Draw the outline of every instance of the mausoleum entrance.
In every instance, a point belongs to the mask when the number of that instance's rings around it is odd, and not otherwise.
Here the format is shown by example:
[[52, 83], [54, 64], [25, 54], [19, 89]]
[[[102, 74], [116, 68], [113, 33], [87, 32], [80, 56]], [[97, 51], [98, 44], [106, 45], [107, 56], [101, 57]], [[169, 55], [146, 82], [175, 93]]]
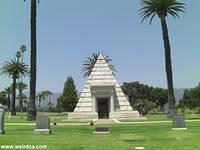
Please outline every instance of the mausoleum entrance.
[[109, 98], [98, 98], [97, 101], [97, 107], [98, 111], [97, 109], [98, 114], [98, 118], [101, 119], [108, 119], [109, 117]]

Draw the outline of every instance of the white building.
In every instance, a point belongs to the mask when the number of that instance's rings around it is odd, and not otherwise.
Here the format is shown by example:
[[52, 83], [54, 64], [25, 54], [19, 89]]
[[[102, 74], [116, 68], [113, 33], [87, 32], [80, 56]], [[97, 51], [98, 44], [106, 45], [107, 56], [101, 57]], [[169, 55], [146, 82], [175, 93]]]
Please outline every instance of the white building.
[[116, 80], [115, 77], [112, 72], [105, 60], [102, 54], [100, 53], [98, 57], [97, 61], [88, 79], [82, 92], [81, 93], [80, 98], [78, 102], [74, 111], [75, 112], [69, 113], [68, 120], [82, 120], [103, 119], [134, 119], [139, 118], [139, 114], [138, 111], [133, 111], [128, 101]]

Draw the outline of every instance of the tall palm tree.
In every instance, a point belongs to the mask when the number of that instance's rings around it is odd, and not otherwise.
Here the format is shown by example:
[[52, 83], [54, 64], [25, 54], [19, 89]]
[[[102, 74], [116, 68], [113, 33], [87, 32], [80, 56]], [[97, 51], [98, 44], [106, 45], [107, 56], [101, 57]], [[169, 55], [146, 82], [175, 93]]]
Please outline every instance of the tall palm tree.
[[26, 50], [26, 46], [25, 45], [21, 45], [20, 50], [22, 59], [21, 60], [23, 63], [24, 53]]
[[43, 92], [40, 92], [37, 96], [39, 104], [38, 108], [40, 111], [41, 107], [41, 101], [43, 101], [43, 108], [42, 108], [44, 112], [44, 109], [46, 105], [45, 106], [47, 94], [46, 91], [41, 91]]
[[[84, 77], [88, 77], [91, 73], [94, 66], [97, 60], [99, 55], [100, 55], [100, 52], [95, 52], [97, 53], [93, 53], [89, 58], [88, 56], [86, 61], [85, 59], [82, 69], [82, 72]], [[116, 71], [113, 65], [111, 63], [112, 61], [113, 60], [108, 57], [110, 56], [107, 56], [103, 54], [102, 54], [105, 60], [108, 64], [110, 69], [111, 69], [114, 75], [115, 70]]]
[[47, 101], [47, 99], [48, 95], [47, 90], [45, 90], [41, 92], [41, 97], [43, 101], [43, 111], [46, 111]]
[[36, 98], [38, 101], [38, 108], [40, 111], [41, 103], [41, 98], [42, 100], [40, 92], [36, 97]]
[[174, 113], [176, 113], [175, 106], [175, 99], [173, 85], [173, 79], [171, 61], [171, 51], [169, 38], [168, 33], [168, 29], [167, 25], [166, 18], [168, 15], [172, 15], [175, 18], [179, 18], [179, 14], [180, 12], [184, 12], [185, 8], [185, 4], [177, 1], [178, 0], [142, 0], [142, 7], [140, 10], [140, 14], [142, 18], [142, 22], [146, 19], [150, 18], [150, 23], [151, 25], [152, 21], [156, 15], [159, 17], [161, 23], [162, 29], [163, 39], [164, 43], [165, 55], [165, 59], [166, 71], [168, 90], [168, 115], [170, 116]]
[[[26, 47], [27, 46], [23, 45], [20, 47], [21, 57], [21, 62], [25, 61], [23, 60], [24, 58], [24, 52], [26, 51]], [[21, 82], [23, 82], [23, 77], [21, 77]]]
[[38, 96], [39, 102], [39, 106], [42, 99], [43, 101], [43, 112], [45, 109], [45, 111], [49, 110], [46, 108], [50, 105], [47, 104], [51, 103], [51, 96], [53, 93], [52, 92], [48, 90], [45, 90], [41, 92]]
[[22, 56], [20, 51], [17, 51], [15, 57], [16, 55], [17, 60], [20, 60], [18, 59]]
[[[48, 98], [47, 107], [48, 105], [48, 111], [50, 111], [50, 107], [52, 106], [51, 103], [52, 105], [51, 101], [51, 97], [53, 94], [50, 90], [46, 90], [46, 95]], [[49, 106], [49, 104], [50, 104], [50, 105]]]
[[12, 87], [12, 102], [11, 111], [11, 115], [16, 115], [15, 103], [16, 93], [16, 80], [21, 76], [19, 75], [26, 76], [29, 72], [29, 70], [27, 65], [23, 63], [22, 64], [19, 60], [13, 59], [14, 60], [7, 61], [3, 66], [1, 69], [1, 73], [6, 75], [12, 78], [13, 82]]
[[19, 108], [22, 113], [23, 111], [23, 101], [24, 95], [23, 94], [23, 90], [27, 89], [27, 84], [23, 83], [24, 82], [19, 82], [19, 84], [18, 82], [16, 86], [19, 91]]
[[25, 109], [25, 111], [27, 111], [28, 105], [28, 96], [24, 94], [23, 95], [23, 105]]
[[11, 86], [7, 87], [6, 86], [5, 91], [7, 95], [7, 107], [8, 111], [10, 111], [10, 107], [11, 99], [11, 87], [9, 87]]
[[[36, 115], [37, 115], [35, 102], [36, 92], [36, 67], [37, 53], [37, 49], [36, 32], [36, 27], [37, 9], [37, 2], [39, 2], [39, 0], [31, 0], [31, 22], [30, 20], [31, 30], [31, 61], [30, 82], [30, 97], [28, 111], [27, 116], [27, 120], [36, 120]], [[25, 1], [27, 0], [23, 0]]]

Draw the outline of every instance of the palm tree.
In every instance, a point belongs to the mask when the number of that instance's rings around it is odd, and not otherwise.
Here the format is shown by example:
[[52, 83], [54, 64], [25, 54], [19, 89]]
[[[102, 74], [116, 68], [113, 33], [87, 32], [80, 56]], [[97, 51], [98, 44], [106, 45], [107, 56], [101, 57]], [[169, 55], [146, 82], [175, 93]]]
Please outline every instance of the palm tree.
[[52, 107], [54, 106], [53, 103], [49, 102], [47, 104], [48, 108], [48, 112], [52, 111]]
[[[36, 67], [37, 53], [37, 49], [36, 32], [36, 27], [37, 9], [37, 0], [31, 0], [31, 22], [30, 20], [31, 28], [31, 59], [30, 57], [31, 61], [30, 82], [30, 97], [28, 111], [27, 116], [27, 120], [36, 120], [36, 115], [37, 115], [35, 102], [36, 92]], [[23, 0], [25, 1], [27, 0]], [[38, 1], [39, 3], [39, 0]]]
[[24, 55], [23, 57], [25, 50], [26, 52], [26, 46], [24, 45], [23, 44], [20, 48], [20, 50], [22, 59], [22, 63], [23, 61]]
[[27, 95], [23, 94], [23, 103], [25, 110], [26, 111], [27, 111], [28, 105], [28, 99]]
[[159, 17], [161, 23], [162, 29], [163, 38], [165, 51], [165, 59], [166, 71], [168, 90], [168, 115], [170, 116], [175, 113], [176, 113], [175, 106], [175, 99], [173, 85], [173, 79], [171, 61], [171, 51], [169, 38], [168, 33], [168, 29], [166, 19], [167, 15], [171, 15], [175, 18], [178, 17], [179, 19], [179, 14], [180, 12], [184, 12], [185, 8], [185, 4], [183, 3], [181, 3], [176, 0], [142, 0], [142, 7], [139, 11], [142, 18], [142, 22], [146, 19], [150, 18], [150, 23], [151, 25], [152, 21], [156, 15]]
[[23, 94], [23, 90], [27, 89], [27, 84], [23, 83], [24, 82], [19, 82], [19, 84], [18, 82], [16, 86], [19, 91], [19, 108], [22, 113], [23, 111], [23, 101], [24, 95]]
[[46, 111], [47, 101], [47, 99], [48, 95], [47, 90], [45, 90], [41, 92], [43, 103], [43, 111]]
[[[20, 47], [21, 57], [21, 62], [23, 62], [24, 54], [25, 50], [26, 52], [26, 47], [27, 46], [23, 45]], [[23, 82], [23, 77], [21, 77], [21, 82]]]
[[6, 88], [5, 87], [5, 91], [7, 95], [7, 105], [8, 111], [10, 111], [10, 107], [11, 99], [11, 87], [10, 86]]
[[43, 101], [43, 112], [44, 110], [47, 111], [47, 106], [49, 106], [48, 103], [51, 103], [51, 96], [53, 93], [52, 92], [48, 90], [46, 90], [42, 91], [38, 96], [39, 102], [39, 106], [40, 108], [40, 103], [42, 99]]
[[[86, 61], [85, 59], [82, 69], [82, 72], [84, 77], [89, 77], [89, 75], [90, 75], [95, 64], [97, 60], [99, 55], [102, 53], [98, 52], [95, 52], [97, 53], [93, 53], [89, 58], [88, 56]], [[110, 69], [111, 69], [114, 75], [114, 71], [115, 73], [116, 71], [113, 65], [111, 63], [112, 61], [113, 60], [108, 57], [110, 56], [107, 56], [103, 54], [102, 54], [105, 60], [108, 64]]]
[[11, 111], [11, 115], [16, 115], [15, 103], [16, 93], [16, 80], [21, 76], [19, 75], [26, 76], [28, 74], [29, 70], [27, 65], [23, 63], [22, 64], [19, 60], [13, 59], [14, 60], [7, 61], [3, 66], [1, 69], [1, 73], [6, 75], [12, 78], [13, 82], [12, 87], [12, 102]]
[[18, 59], [22, 56], [20, 51], [17, 51], [15, 57], [16, 55], [17, 60], [20, 60]]
[[45, 100], [45, 96], [46, 96], [44, 92], [43, 91], [37, 95], [38, 102], [39, 104], [38, 105], [38, 109], [41, 110], [41, 101], [43, 100], [44, 101]]
[[46, 95], [48, 98], [47, 107], [48, 105], [48, 111], [50, 111], [50, 107], [53, 106], [48, 104], [52, 104], [51, 101], [51, 95], [53, 95], [53, 94], [51, 91], [47, 90], [46, 90]]
[[38, 109], [41, 110], [41, 101], [43, 101], [43, 104], [42, 111], [46, 110], [45, 109], [46, 105], [47, 101], [46, 103], [47, 99], [47, 93], [45, 89], [44, 91], [42, 91], [36, 96], [38, 100], [39, 105], [38, 103]]

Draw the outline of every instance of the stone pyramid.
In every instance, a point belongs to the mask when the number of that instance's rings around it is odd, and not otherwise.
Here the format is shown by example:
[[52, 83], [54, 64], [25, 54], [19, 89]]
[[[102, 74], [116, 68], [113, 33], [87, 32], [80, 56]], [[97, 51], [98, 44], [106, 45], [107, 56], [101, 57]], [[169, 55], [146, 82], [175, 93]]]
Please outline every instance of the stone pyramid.
[[79, 100], [74, 111], [75, 112], [69, 113], [68, 120], [86, 120], [99, 119], [102, 115], [104, 118], [104, 115], [108, 119], [133, 119], [137, 117], [139, 117], [139, 113], [137, 111], [133, 111], [131, 106], [130, 106], [129, 102], [118, 84], [116, 79], [108, 65], [105, 60], [103, 55], [100, 53], [96, 62], [92, 70], [91, 74], [90, 74], [83, 90], [81, 93]]

